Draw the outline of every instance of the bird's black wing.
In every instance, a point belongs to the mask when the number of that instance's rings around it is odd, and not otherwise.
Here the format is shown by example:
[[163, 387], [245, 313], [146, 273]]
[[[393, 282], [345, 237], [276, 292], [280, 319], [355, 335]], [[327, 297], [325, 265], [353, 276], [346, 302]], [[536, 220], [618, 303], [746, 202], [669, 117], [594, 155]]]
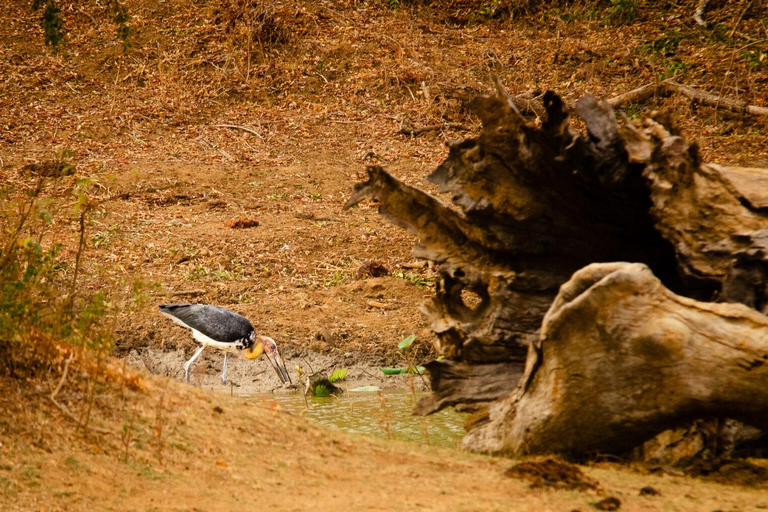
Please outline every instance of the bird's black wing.
[[233, 342], [248, 337], [253, 330], [251, 323], [244, 317], [234, 312], [218, 306], [197, 304], [166, 304], [160, 306], [160, 311], [175, 318], [188, 327], [196, 330], [217, 341], [226, 342]]

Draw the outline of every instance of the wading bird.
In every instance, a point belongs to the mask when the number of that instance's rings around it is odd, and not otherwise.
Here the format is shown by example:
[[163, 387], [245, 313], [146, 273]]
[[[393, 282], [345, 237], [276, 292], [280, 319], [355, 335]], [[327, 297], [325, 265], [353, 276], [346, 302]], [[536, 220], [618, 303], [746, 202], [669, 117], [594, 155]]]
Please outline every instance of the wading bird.
[[184, 365], [186, 382], [190, 381], [190, 366], [203, 350], [208, 345], [224, 351], [225, 355], [221, 377], [222, 383], [226, 384], [227, 359], [230, 352], [239, 352], [249, 359], [254, 359], [265, 353], [283, 384], [292, 383], [281, 356], [273, 339], [266, 336], [257, 336], [251, 323], [244, 317], [230, 310], [213, 305], [193, 304], [165, 304], [159, 306], [160, 312], [181, 326], [190, 329], [194, 339], [202, 345]]

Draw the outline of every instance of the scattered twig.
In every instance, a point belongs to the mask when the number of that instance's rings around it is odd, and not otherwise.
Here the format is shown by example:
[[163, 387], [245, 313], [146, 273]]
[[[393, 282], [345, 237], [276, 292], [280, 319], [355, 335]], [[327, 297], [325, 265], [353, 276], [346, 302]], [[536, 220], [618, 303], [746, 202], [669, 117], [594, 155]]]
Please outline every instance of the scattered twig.
[[40, 177], [35, 186], [29, 193], [29, 200], [27, 204], [23, 204], [20, 208], [21, 212], [19, 216], [19, 220], [11, 236], [7, 237], [8, 243], [1, 254], [0, 259], [0, 268], [5, 268], [8, 262], [15, 252], [19, 236], [23, 229], [30, 215], [35, 208], [37, 200], [44, 186], [45, 181], [45, 177]]
[[738, 53], [752, 46], [766, 42], [766, 39], [755, 41], [732, 51], [727, 70], [725, 71], [719, 93], [722, 96], [725, 87], [736, 57]]
[[613, 108], [629, 104], [642, 102], [657, 93], [660, 84], [656, 83], [648, 84], [607, 100], [605, 101]]
[[184, 290], [172, 292], [170, 296], [190, 296], [192, 297], [206, 294], [208, 290], [202, 289], [194, 289], [192, 290]]
[[425, 81], [422, 81], [421, 84], [422, 91], [424, 98], [427, 103], [431, 103], [431, 96], [427, 85]]
[[97, 362], [95, 373], [92, 380], [89, 373], [89, 379], [88, 379], [90, 386], [88, 393], [88, 399], [86, 408], [83, 415], [82, 425], [83, 432], [87, 432], [89, 427], [90, 417], [95, 398], [95, 390], [98, 384], [98, 380], [102, 369], [102, 356], [100, 352]]
[[74, 356], [74, 353], [70, 353], [69, 358], [65, 362], [61, 377], [59, 382], [55, 389], [51, 392], [50, 399], [55, 403], [57, 403], [55, 399], [62, 387], [66, 379], [68, 373], [68, 369], [71, 362]]
[[742, 11], [734, 26], [729, 35], [730, 38], [732, 39], [739, 25], [743, 19], [746, 14], [752, 6], [753, 0], [750, 0]]
[[524, 94], [512, 97], [512, 101], [519, 110], [520, 113], [524, 115], [530, 115], [532, 114], [538, 117], [542, 117], [544, 110], [542, 99], [544, 94], [540, 94], [535, 96], [525, 92]]
[[94, 17], [81, 7], [76, 9], [76, 13], [77, 12], [85, 16], [90, 19], [93, 24], [93, 25], [98, 26], [99, 24]]
[[707, 6], [710, 0], [700, 0], [698, 4], [695, 12], [693, 18], [697, 24], [705, 28], [707, 25], [706, 21], [704, 21], [703, 16], [705, 12]]
[[76, 285], [80, 268], [81, 257], [84, 250], [85, 242], [85, 218], [87, 211], [87, 205], [82, 205], [80, 210], [79, 227], [79, 244], [75, 259], [75, 266], [71, 285], [69, 298], [70, 302], [70, 314], [74, 319], [75, 309], [75, 303]]
[[[66, 363], [59, 383], [49, 397], [50, 401], [67, 417], [75, 423], [79, 425], [80, 421], [71, 412], [67, 407], [56, 400], [56, 396], [59, 392], [66, 378], [69, 366], [73, 356], [71, 353]], [[112, 433], [109, 430], [91, 425], [89, 429], [97, 433], [106, 434]]]
[[497, 93], [500, 97], [504, 98], [511, 109], [521, 117], [521, 113], [515, 104], [513, 99], [507, 90], [502, 81], [499, 77], [492, 73], [492, 78]]
[[448, 129], [467, 131], [471, 130], [471, 128], [459, 123], [445, 123], [443, 124], [433, 125], [420, 128], [404, 127], [400, 129], [399, 133], [404, 135], [417, 136], [427, 132]]
[[649, 84], [607, 100], [608, 104], [613, 107], [618, 107], [630, 103], [642, 102], [655, 94], [666, 94], [679, 93], [701, 104], [725, 109], [732, 112], [768, 117], [768, 107], [750, 105], [741, 100], [724, 97], [681, 84], [672, 80], [668, 80], [653, 84]]
[[740, 113], [745, 113], [757, 116], [763, 116], [768, 117], [768, 107], [762, 107], [748, 104], [744, 101], [720, 96], [704, 91], [699, 90], [674, 82], [667, 82], [666, 87], [672, 91], [678, 92], [691, 99], [697, 101], [701, 104], [718, 107], [722, 107], [730, 111]]
[[165, 411], [165, 399], [167, 384], [167, 379], [164, 385], [155, 411], [156, 413], [155, 424], [154, 428], [156, 447], [157, 451], [156, 456], [161, 465], [163, 462], [163, 458], [162, 454], [164, 446], [163, 432], [166, 422], [163, 412]]
[[254, 135], [258, 137], [263, 140], [263, 136], [254, 129], [250, 127], [238, 125], [224, 124], [217, 125], [212, 125], [212, 127], [217, 128], [224, 128], [241, 130]]

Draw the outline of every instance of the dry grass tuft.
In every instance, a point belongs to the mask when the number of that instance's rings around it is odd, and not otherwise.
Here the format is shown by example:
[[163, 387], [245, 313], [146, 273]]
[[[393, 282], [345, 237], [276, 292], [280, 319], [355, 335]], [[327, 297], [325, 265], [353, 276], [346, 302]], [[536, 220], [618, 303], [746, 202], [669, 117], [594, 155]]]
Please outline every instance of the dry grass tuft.
[[227, 227], [231, 229], [245, 229], [259, 226], [259, 221], [251, 218], [245, 217], [239, 217], [228, 222], [227, 223]]
[[283, 7], [272, 1], [252, 0], [225, 0], [221, 5], [220, 9], [213, 19], [213, 24], [222, 27], [226, 34], [245, 47], [250, 47], [251, 44], [284, 44], [289, 42], [291, 38], [291, 32], [286, 24], [286, 13]]

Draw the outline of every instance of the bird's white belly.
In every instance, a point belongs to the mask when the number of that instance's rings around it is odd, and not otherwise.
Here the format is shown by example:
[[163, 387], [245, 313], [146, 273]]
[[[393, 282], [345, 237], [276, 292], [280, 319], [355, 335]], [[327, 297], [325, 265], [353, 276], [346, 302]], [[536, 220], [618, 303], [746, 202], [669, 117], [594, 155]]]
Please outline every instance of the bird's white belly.
[[214, 340], [197, 330], [191, 328], [194, 339], [204, 345], [211, 346], [223, 351], [232, 352], [238, 352], [234, 343], [223, 342]]

